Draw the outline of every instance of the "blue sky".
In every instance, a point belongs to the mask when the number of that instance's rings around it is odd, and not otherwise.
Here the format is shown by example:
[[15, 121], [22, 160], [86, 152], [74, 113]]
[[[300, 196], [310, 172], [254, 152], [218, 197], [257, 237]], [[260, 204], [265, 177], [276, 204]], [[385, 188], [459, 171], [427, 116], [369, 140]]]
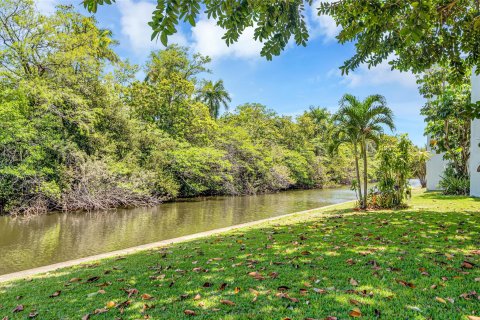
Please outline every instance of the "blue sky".
[[[344, 93], [351, 93], [363, 99], [370, 94], [383, 94], [387, 99], [388, 105], [394, 111], [397, 133], [408, 133], [413, 142], [418, 145], [424, 145], [426, 140], [423, 135], [424, 123], [419, 113], [424, 100], [418, 93], [414, 75], [390, 70], [387, 62], [370, 70], [364, 66], [347, 76], [341, 76], [338, 67], [355, 52], [353, 44], [339, 45], [334, 38], [339, 31], [330, 17], [318, 16], [310, 8], [306, 14], [310, 31], [310, 40], [306, 48], [289, 45], [285, 52], [271, 61], [267, 61], [259, 55], [261, 44], [253, 40], [251, 28], [247, 30], [238, 43], [227, 48], [222, 39], [223, 30], [205, 16], [201, 16], [195, 28], [183, 26], [178, 34], [172, 37], [170, 41], [189, 47], [193, 50], [212, 57], [211, 69], [213, 73], [205, 76], [212, 79], [223, 79], [226, 87], [233, 97], [232, 107], [248, 102], [256, 102], [264, 104], [281, 114], [294, 116], [300, 114], [310, 106], [319, 106], [326, 107], [334, 113], [338, 107], [338, 101]], [[132, 63], [143, 64], [151, 50], [164, 48], [159, 42], [150, 41], [151, 30], [147, 26], [156, 2], [150, 0], [117, 0], [116, 4], [99, 8], [96, 17], [101, 27], [112, 30], [115, 38], [121, 42], [116, 51], [123, 58], [128, 58]], [[59, 3], [76, 5], [81, 12], [87, 14], [80, 5], [80, 0], [36, 0], [38, 9], [47, 14]]]

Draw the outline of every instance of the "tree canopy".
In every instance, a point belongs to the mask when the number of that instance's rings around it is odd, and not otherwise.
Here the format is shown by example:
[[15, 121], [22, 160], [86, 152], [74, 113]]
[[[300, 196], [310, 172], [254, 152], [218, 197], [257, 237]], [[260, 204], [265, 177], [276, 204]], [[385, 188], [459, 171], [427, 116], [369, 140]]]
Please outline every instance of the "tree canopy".
[[[448, 65], [460, 76], [473, 66], [480, 70], [480, 7], [479, 0], [410, 0], [406, 1], [390, 0], [340, 0], [322, 2], [318, 8], [311, 8], [321, 14], [327, 14], [334, 18], [341, 31], [337, 38], [340, 43], [355, 42], [356, 52], [341, 68], [345, 74], [364, 63], [371, 67], [387, 60], [393, 68], [401, 70], [410, 70], [416, 73], [421, 72], [435, 65]], [[184, 22], [194, 26], [203, 9], [209, 18], [215, 19], [218, 25], [225, 29], [224, 39], [228, 45], [234, 43], [247, 27], [255, 27], [254, 39], [263, 42], [262, 56], [270, 59], [284, 50], [288, 42], [293, 38], [296, 44], [305, 46], [309, 36], [306, 18], [306, 9], [314, 4], [314, 0], [251, 0], [247, 1], [213, 0], [157, 0], [157, 6], [152, 15], [152, 39], [158, 37], [166, 45], [169, 36], [175, 33], [179, 24]], [[84, 6], [94, 13], [98, 5], [113, 3], [116, 0], [84, 0]]]
[[[150, 204], [180, 196], [249, 194], [297, 188], [309, 188], [350, 183], [353, 178], [352, 150], [346, 145], [334, 155], [328, 152], [333, 124], [332, 115], [324, 109], [312, 108], [296, 118], [279, 115], [266, 106], [256, 103], [247, 103], [220, 115], [219, 109], [226, 106], [230, 96], [221, 80], [206, 80], [209, 58], [174, 45], [152, 53], [144, 66], [131, 65], [116, 55], [111, 32], [100, 28], [94, 18], [81, 15], [71, 6], [59, 6], [55, 12], [45, 17], [37, 11], [33, 0], [4, 0], [0, 5], [0, 213], [39, 213], [51, 210], [81, 210]], [[139, 79], [135, 76], [141, 68], [146, 77]]]

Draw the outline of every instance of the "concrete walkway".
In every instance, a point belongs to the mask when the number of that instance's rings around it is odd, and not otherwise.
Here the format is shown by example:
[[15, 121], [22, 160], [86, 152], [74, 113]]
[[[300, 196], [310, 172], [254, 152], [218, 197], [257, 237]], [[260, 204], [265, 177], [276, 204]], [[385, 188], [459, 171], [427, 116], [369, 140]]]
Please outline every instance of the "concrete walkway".
[[103, 259], [130, 254], [135, 252], [147, 250], [200, 238], [242, 228], [254, 226], [264, 223], [278, 220], [299, 215], [303, 215], [311, 213], [318, 213], [331, 208], [355, 201], [348, 201], [345, 202], [317, 208], [269, 218], [236, 225], [212, 230], [193, 234], [171, 239], [161, 241], [142, 245], [119, 250], [82, 258], [77, 259], [31, 269], [3, 275], [0, 275], [0, 283], [17, 279], [27, 278], [39, 274], [52, 272], [62, 268], [69, 267], [84, 263], [89, 263]]

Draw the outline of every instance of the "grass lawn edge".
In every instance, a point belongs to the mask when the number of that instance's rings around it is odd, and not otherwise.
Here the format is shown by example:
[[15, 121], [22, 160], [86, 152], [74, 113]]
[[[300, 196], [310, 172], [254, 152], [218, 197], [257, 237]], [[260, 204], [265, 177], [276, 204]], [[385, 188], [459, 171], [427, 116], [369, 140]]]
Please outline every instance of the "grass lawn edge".
[[66, 261], [11, 273], [0, 275], [0, 283], [7, 283], [12, 281], [25, 279], [36, 276], [47, 276], [53, 273], [62, 271], [67, 268], [95, 262], [102, 260], [131, 254], [154, 249], [174, 244], [196, 240], [213, 235], [217, 235], [231, 231], [237, 231], [251, 228], [260, 227], [264, 224], [272, 222], [279, 222], [283, 219], [282, 224], [286, 224], [298, 222], [299, 217], [301, 220], [314, 218], [316, 214], [322, 214], [332, 209], [341, 209], [349, 208], [348, 205], [353, 203], [357, 200], [351, 200], [344, 202], [325, 206], [307, 210], [300, 211], [283, 215], [257, 220], [235, 225], [201, 232], [174, 238], [159, 241], [113, 251]]

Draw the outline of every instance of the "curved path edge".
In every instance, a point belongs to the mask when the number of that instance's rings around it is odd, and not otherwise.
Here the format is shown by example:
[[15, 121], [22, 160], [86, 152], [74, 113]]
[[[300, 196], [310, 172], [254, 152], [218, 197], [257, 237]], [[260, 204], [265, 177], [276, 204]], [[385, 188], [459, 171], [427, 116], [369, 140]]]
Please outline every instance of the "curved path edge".
[[311, 213], [331, 208], [356, 201], [352, 200], [326, 206], [268, 218], [216, 229], [179, 237], [160, 241], [137, 246], [118, 250], [100, 254], [81, 258], [35, 268], [7, 274], [3, 275], [0, 275], [0, 283], [25, 278], [44, 273], [48, 273], [56, 270], [81, 264], [100, 260], [147, 250], [182, 242], [193, 240], [234, 230], [258, 225], [263, 223], [282, 219], [298, 215]]

